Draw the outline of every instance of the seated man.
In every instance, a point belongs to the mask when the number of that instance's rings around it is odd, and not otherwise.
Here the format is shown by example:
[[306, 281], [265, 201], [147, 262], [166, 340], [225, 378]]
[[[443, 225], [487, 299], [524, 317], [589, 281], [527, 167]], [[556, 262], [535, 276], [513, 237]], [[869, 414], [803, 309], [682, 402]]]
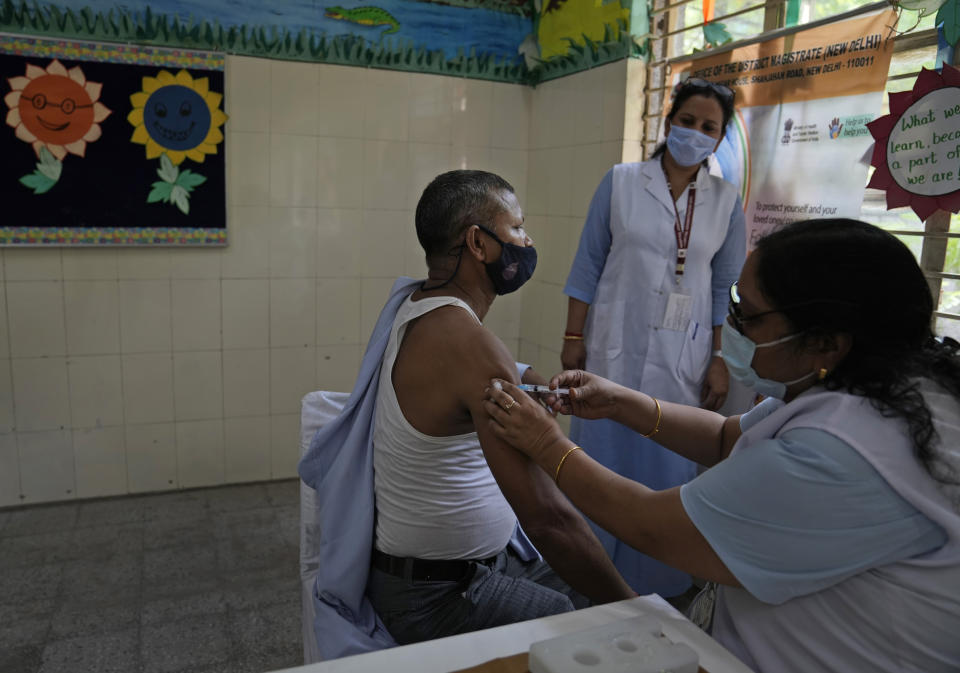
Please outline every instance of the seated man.
[[[366, 595], [394, 638], [403, 644], [565, 612], [592, 602], [619, 600], [635, 595], [618, 574], [587, 524], [541, 469], [492, 435], [482, 404], [484, 390], [492, 377], [517, 381], [516, 367], [506, 346], [480, 323], [497, 295], [517, 290], [532, 274], [537, 258], [512, 186], [497, 176], [486, 172], [460, 170], [438, 176], [424, 191], [416, 211], [417, 236], [426, 253], [429, 277], [399, 306], [382, 360], [373, 429], [374, 486], [377, 514], [372, 565]], [[518, 521], [546, 560], [523, 561], [508, 544]]]

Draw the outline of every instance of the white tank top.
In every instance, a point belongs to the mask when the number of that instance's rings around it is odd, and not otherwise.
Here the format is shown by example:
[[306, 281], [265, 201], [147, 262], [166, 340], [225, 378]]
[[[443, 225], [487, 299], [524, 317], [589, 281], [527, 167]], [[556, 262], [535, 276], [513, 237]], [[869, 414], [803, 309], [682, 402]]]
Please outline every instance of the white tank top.
[[[931, 673], [960, 671], [960, 519], [956, 493], [934, 480], [914, 455], [913, 442], [902, 419], [884, 418], [865, 398], [842, 393], [809, 391], [762, 420], [743, 434], [732, 451], [744, 450], [756, 441], [777, 436], [793, 428], [810, 427], [830, 432], [857, 450], [903, 498], [944, 529], [949, 539], [939, 550], [857, 574], [831, 587], [775, 605], [760, 602], [743, 589], [720, 587], [711, 634], [745, 663], [761, 673], [845, 672], [850, 671]], [[924, 384], [924, 395], [940, 439], [934, 449], [935, 469], [960, 468], [960, 403], [943, 391]]]
[[507, 545], [516, 525], [516, 519], [487, 464], [475, 432], [447, 437], [435, 437], [423, 434], [411, 426], [400, 410], [391, 375], [399, 346], [409, 322], [441, 306], [456, 305], [467, 311], [471, 318], [480, 322], [467, 304], [454, 297], [433, 297], [414, 302], [408, 297], [397, 313], [383, 359], [375, 412], [374, 443], [374, 479], [377, 514], [375, 548], [394, 556], [430, 559], [484, 559], [499, 552]]

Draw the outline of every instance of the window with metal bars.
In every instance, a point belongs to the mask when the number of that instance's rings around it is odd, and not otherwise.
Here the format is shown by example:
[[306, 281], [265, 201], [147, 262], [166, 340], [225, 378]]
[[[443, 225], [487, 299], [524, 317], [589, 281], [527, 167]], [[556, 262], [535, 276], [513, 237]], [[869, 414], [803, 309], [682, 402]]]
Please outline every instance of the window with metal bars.
[[[733, 44], [764, 40], [783, 32], [787, 24], [799, 26], [841, 19], [886, 7], [885, 1], [864, 6], [856, 0], [776, 0], [768, 3], [750, 0], [651, 0], [651, 37], [645, 105], [643, 156], [650, 157], [660, 132], [670, 61], [687, 57], [705, 48], [704, 19], [723, 24]], [[862, 219], [892, 232], [912, 250], [928, 278], [932, 293], [938, 298], [934, 332], [960, 340], [960, 217], [940, 211], [923, 223], [908, 207], [887, 210], [884, 192], [866, 188], [860, 215]], [[933, 25], [934, 14], [919, 19], [916, 12], [902, 12], [886, 86], [887, 93], [910, 90], [921, 68], [934, 68], [937, 54], [937, 33]], [[881, 114], [888, 114], [888, 101], [885, 95]], [[954, 54], [954, 64], [958, 63], [959, 48]]]

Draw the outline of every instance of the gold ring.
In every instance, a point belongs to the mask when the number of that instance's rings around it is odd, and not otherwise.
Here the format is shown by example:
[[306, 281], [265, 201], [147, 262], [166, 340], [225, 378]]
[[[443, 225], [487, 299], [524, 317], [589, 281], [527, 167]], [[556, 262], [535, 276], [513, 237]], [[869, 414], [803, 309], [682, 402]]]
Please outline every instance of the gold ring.
[[504, 406], [503, 408], [504, 410], [509, 412], [510, 409], [517, 404], [516, 400], [512, 398], [511, 397], [510, 403]]

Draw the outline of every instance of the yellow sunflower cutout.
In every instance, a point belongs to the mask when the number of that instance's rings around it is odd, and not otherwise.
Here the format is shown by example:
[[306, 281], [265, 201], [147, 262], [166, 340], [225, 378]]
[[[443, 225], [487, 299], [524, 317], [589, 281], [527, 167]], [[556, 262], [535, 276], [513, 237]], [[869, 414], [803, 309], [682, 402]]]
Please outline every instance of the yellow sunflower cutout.
[[175, 76], [164, 69], [154, 78], [145, 76], [142, 81], [143, 89], [130, 97], [133, 108], [127, 118], [134, 129], [131, 142], [146, 145], [146, 158], [153, 159], [165, 154], [174, 166], [180, 165], [186, 157], [201, 164], [207, 154], [217, 154], [217, 145], [225, 139], [220, 128], [228, 118], [219, 108], [223, 95], [209, 90], [208, 78], [195, 79], [185, 70], [180, 70]]

